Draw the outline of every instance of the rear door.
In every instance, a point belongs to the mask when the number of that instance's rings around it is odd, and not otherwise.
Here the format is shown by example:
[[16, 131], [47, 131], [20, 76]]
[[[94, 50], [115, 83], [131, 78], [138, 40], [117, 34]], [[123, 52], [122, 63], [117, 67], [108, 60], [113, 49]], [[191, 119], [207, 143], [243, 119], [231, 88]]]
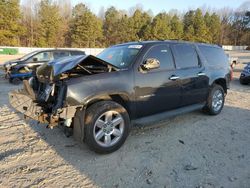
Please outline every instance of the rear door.
[[188, 44], [182, 43], [184, 44], [174, 44], [170, 47], [172, 48], [175, 60], [176, 66], [177, 72], [176, 70], [176, 75], [180, 82], [182, 90], [182, 103], [181, 101], [182, 106], [184, 106], [198, 103], [203, 102], [206, 100], [208, 92], [209, 84], [209, 79], [206, 73], [205, 67], [203, 65], [198, 55], [196, 48], [193, 44]]
[[135, 72], [135, 85], [136, 103], [136, 107], [137, 117], [141, 117], [151, 115], [168, 110], [176, 108], [180, 106], [181, 98], [180, 93], [181, 95], [181, 89], [178, 80], [170, 80], [171, 76], [175, 75], [175, 67], [173, 58], [171, 50], [169, 46], [164, 44], [160, 44], [154, 46], [150, 48], [142, 60], [141, 64], [146, 61], [146, 59], [152, 58], [157, 59], [160, 63], [160, 68], [154, 70], [150, 70], [146, 72], [139, 71], [139, 67], [136, 67]]

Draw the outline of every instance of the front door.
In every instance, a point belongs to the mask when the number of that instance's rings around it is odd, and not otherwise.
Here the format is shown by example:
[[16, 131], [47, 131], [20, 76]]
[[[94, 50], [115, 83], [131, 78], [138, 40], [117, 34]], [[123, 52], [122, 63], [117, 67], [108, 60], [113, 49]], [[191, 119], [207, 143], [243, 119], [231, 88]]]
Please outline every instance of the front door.
[[181, 90], [179, 80], [174, 78], [176, 72], [172, 54], [171, 50], [169, 46], [164, 44], [165, 45], [156, 45], [150, 48], [146, 54], [141, 64], [147, 60], [147, 59], [152, 58], [156, 59], [160, 62], [160, 66], [158, 69], [145, 71], [140, 71], [138, 66], [135, 69], [135, 80], [136, 110], [136, 114], [137, 118], [154, 114], [179, 107], [181, 104]]

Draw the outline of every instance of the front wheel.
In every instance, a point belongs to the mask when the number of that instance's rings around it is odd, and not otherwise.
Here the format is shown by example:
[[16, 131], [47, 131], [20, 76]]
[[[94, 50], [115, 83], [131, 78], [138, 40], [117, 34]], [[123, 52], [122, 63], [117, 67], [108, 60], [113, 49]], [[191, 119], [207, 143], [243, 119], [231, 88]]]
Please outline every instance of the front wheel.
[[129, 116], [125, 108], [119, 104], [115, 102], [111, 101], [104, 101], [93, 104], [89, 107], [86, 112], [85, 123], [85, 140], [88, 146], [93, 150], [98, 153], [110, 153], [117, 150], [122, 146], [126, 139], [129, 133], [130, 129], [130, 123]]
[[207, 112], [211, 115], [215, 115], [219, 114], [222, 110], [224, 106], [225, 97], [225, 93], [223, 88], [220, 85], [214, 84], [211, 89], [208, 97], [206, 106], [205, 107], [205, 111]]

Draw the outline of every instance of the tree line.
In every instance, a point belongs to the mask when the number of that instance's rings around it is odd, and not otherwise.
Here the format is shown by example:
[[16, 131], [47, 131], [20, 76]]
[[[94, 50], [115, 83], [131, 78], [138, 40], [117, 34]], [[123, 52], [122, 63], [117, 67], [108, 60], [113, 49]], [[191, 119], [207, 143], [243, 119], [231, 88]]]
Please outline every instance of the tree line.
[[39, 0], [41, 1], [25, 0], [21, 5], [19, 0], [0, 0], [0, 46], [57, 47], [106, 47], [111, 45], [130, 41], [151, 40], [160, 40], [175, 39], [218, 44], [223, 45], [250, 45], [250, 1], [242, 5], [243, 9], [231, 10], [226, 8], [218, 10], [210, 11], [200, 8], [183, 13], [173, 10], [166, 12], [162, 12], [154, 16], [151, 11], [145, 11], [140, 7], [131, 8], [130, 11], [119, 10], [112, 6], [107, 9], [101, 8], [98, 15], [94, 14], [85, 4], [81, 3], [77, 4], [72, 8], [70, 0]]

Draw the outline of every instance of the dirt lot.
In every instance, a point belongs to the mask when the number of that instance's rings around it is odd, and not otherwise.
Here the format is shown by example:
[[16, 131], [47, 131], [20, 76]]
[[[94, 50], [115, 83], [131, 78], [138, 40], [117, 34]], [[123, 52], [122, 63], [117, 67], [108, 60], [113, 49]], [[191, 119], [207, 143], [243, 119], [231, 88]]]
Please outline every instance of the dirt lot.
[[68, 138], [64, 135], [62, 130], [58, 128], [52, 130], [46, 129], [44, 125], [37, 125], [34, 121], [24, 122], [23, 117], [10, 108], [7, 95], [9, 91], [19, 87], [10, 85], [6, 80], [0, 77], [0, 178], [0, 187], [120, 187], [190, 187], [249, 188], [250, 182], [250, 86], [241, 86], [237, 78], [243, 65], [237, 65], [235, 73], [235, 79], [227, 96], [225, 107], [221, 114], [217, 116], [211, 116], [205, 115], [198, 111], [172, 118], [160, 124], [142, 128], [134, 128], [123, 147], [116, 152], [108, 155], [99, 155], [89, 150], [86, 145], [80, 146], [74, 141], [72, 137]]

